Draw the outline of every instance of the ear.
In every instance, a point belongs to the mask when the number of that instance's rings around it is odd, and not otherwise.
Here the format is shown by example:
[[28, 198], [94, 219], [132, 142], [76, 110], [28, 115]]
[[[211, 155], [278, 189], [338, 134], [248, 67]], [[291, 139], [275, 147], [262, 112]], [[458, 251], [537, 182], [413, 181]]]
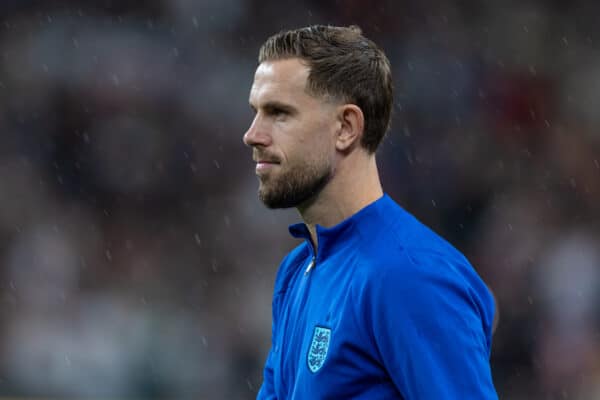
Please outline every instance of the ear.
[[336, 138], [336, 149], [340, 151], [347, 151], [359, 143], [364, 131], [364, 116], [362, 110], [357, 105], [351, 104], [343, 104], [339, 110], [339, 114], [340, 129]]

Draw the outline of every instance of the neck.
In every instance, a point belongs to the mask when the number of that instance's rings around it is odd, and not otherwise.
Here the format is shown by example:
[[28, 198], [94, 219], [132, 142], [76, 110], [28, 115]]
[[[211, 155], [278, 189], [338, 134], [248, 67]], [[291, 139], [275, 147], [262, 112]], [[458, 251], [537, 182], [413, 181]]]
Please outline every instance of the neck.
[[339, 163], [330, 182], [326, 186], [318, 195], [298, 207], [299, 212], [310, 233], [315, 252], [318, 247], [316, 224], [326, 227], [331, 227], [350, 217], [363, 208], [380, 198], [383, 194], [376, 163], [375, 156], [361, 152], [348, 157]]

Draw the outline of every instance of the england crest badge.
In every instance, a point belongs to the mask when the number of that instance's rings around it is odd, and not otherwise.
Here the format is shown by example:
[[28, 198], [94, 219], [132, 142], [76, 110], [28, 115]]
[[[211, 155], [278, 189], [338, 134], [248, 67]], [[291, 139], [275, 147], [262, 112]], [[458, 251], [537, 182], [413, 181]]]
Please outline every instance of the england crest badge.
[[316, 326], [313, 335], [311, 343], [308, 351], [307, 360], [309, 370], [314, 373], [318, 371], [323, 365], [327, 355], [331, 337], [331, 329], [322, 327]]

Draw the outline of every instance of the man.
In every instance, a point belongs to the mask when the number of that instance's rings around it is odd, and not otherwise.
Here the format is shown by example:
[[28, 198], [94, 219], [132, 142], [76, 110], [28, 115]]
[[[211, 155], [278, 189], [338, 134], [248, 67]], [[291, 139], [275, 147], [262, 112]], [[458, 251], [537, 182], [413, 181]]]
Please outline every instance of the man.
[[259, 184], [259, 198], [270, 208], [296, 207], [304, 222], [290, 227], [291, 235], [305, 240], [282, 261], [276, 280], [272, 306], [272, 345], [264, 370], [264, 380], [257, 398], [261, 399], [496, 399], [489, 364], [494, 303], [491, 294], [461, 253], [416, 220], [382, 191], [374, 154], [389, 126], [392, 107], [392, 81], [389, 63], [383, 52], [356, 27], [313, 26], [275, 34], [262, 45], [249, 101], [256, 115], [244, 137], [245, 144], [252, 147]]

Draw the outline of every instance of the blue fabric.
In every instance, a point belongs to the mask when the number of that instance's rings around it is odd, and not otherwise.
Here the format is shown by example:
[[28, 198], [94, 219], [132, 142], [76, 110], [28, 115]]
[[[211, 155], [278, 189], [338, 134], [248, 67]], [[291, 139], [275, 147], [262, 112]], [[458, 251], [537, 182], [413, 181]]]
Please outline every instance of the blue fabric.
[[[388, 196], [384, 196], [331, 229], [317, 226], [318, 250], [316, 256], [305, 224], [290, 225], [290, 234], [305, 241], [287, 255], [281, 265], [276, 279], [273, 300], [272, 346], [264, 369], [264, 380], [257, 399], [498, 399], [492, 380], [489, 362], [494, 304], [491, 294], [463, 255], [404, 210]], [[314, 267], [306, 274], [306, 268], [314, 260]]]

